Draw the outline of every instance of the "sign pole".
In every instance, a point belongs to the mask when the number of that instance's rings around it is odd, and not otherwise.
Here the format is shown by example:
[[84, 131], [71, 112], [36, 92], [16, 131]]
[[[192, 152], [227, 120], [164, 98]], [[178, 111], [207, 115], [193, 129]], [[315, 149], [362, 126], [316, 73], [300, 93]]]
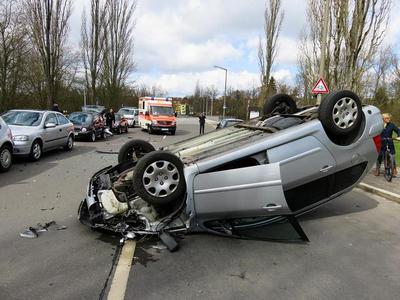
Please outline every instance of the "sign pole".
[[[326, 51], [326, 42], [328, 29], [329, 13], [329, 0], [325, 0], [324, 12], [323, 19], [323, 32], [321, 50], [321, 54], [319, 70], [319, 76], [320, 78], [324, 78], [325, 57]], [[317, 105], [320, 105], [321, 103], [322, 98], [322, 94], [318, 94], [317, 97]]]

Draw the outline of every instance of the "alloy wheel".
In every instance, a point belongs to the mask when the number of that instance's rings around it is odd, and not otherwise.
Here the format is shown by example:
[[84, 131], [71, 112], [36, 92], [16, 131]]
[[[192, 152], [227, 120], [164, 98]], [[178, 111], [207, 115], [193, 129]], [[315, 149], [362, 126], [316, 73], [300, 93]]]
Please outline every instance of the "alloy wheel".
[[160, 160], [152, 163], [146, 168], [142, 178], [144, 187], [148, 193], [154, 196], [161, 197], [165, 197], [172, 194], [177, 188], [180, 180], [179, 172], [176, 166], [172, 163], [168, 161]]

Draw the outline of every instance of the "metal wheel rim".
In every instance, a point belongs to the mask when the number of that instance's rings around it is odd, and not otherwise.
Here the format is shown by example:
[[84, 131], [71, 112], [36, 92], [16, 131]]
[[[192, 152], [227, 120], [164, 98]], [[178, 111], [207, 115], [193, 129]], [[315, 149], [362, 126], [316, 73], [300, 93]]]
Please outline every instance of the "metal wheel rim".
[[357, 103], [353, 99], [348, 97], [345, 97], [338, 100], [333, 107], [332, 116], [334, 123], [336, 126], [342, 129], [347, 129], [353, 126], [357, 120], [358, 114], [358, 110]]
[[159, 160], [152, 163], [146, 168], [143, 174], [142, 181], [145, 189], [150, 195], [158, 197], [166, 197], [174, 193], [178, 186], [180, 181], [180, 177], [179, 172], [176, 166], [172, 163], [168, 161], [163, 160]]
[[0, 154], [0, 161], [1, 165], [3, 168], [7, 168], [11, 165], [12, 157], [10, 150], [6, 148], [7, 149], [3, 149], [3, 150]]
[[68, 149], [72, 149], [73, 147], [73, 141], [72, 137], [69, 137], [68, 140], [67, 144], [68, 148]]
[[91, 137], [91, 141], [94, 142], [96, 138], [96, 136], [94, 132], [92, 132]]
[[35, 143], [32, 150], [33, 156], [36, 159], [40, 158], [41, 154], [41, 148], [39, 144], [37, 143]]

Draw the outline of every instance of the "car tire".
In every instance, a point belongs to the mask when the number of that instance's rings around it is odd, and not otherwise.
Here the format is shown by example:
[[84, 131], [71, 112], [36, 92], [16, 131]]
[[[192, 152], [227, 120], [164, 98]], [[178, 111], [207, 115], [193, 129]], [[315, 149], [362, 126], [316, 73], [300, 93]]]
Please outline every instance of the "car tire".
[[119, 126], [118, 125], [117, 134], [121, 135], [119, 134], [122, 134], [122, 128]]
[[171, 133], [171, 135], [175, 135], [176, 131], [174, 130], [172, 130]]
[[186, 185], [183, 170], [183, 163], [178, 157], [171, 153], [166, 151], [154, 151], [147, 154], [138, 161], [134, 172], [133, 185], [138, 196], [148, 203], [157, 207], [165, 207], [183, 200], [183, 197], [186, 191]]
[[125, 133], [128, 133], [128, 127], [130, 126], [126, 125], [125, 128]]
[[151, 134], [153, 133], [153, 130], [150, 124], [148, 127], [148, 133]]
[[269, 115], [274, 113], [283, 114], [292, 114], [298, 111], [297, 108], [296, 103], [292, 97], [286, 94], [277, 94], [267, 99], [264, 104], [264, 110], [263, 108], [264, 115]]
[[5, 172], [9, 170], [11, 168], [12, 164], [12, 151], [10, 147], [11, 146], [3, 145], [0, 149], [0, 172]]
[[30, 159], [33, 161], [37, 161], [41, 158], [42, 154], [42, 145], [40, 141], [39, 140], [35, 140], [32, 144], [30, 154]]
[[363, 116], [362, 108], [360, 99], [354, 92], [347, 90], [341, 90], [343, 91], [334, 92], [327, 95], [322, 101], [320, 107], [319, 105], [318, 117], [327, 132], [336, 136], [349, 135], [358, 132], [359, 128], [360, 128]]
[[89, 137], [89, 139], [91, 142], [95, 142], [96, 140], [96, 135], [95, 131], [92, 131]]
[[135, 125], [135, 121], [133, 121], [132, 127], [134, 128], [136, 124]]
[[69, 151], [71, 151], [73, 149], [74, 145], [74, 137], [73, 139], [72, 135], [70, 135], [67, 140], [67, 142], [65, 146], [64, 145], [64, 150]]
[[149, 143], [143, 140], [130, 140], [123, 145], [119, 151], [118, 158], [118, 162], [119, 164], [127, 161], [136, 161], [140, 158], [144, 156], [144, 155], [153, 151], [155, 151], [155, 148]]

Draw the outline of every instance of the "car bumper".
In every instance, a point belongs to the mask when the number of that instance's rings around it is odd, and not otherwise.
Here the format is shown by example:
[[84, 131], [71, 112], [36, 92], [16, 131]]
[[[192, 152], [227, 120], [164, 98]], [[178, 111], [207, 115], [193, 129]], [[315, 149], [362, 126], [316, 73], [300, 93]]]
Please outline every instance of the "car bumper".
[[128, 119], [127, 121], [129, 126], [133, 126], [134, 122], [134, 120], [132, 119]]
[[75, 131], [74, 134], [74, 138], [77, 139], [85, 139], [89, 138], [92, 133], [92, 131], [80, 132]]
[[171, 131], [176, 131], [176, 126], [162, 126], [152, 125], [151, 128], [154, 131], [166, 132]]
[[14, 141], [14, 145], [13, 152], [14, 155], [29, 155], [31, 150], [31, 141]]

